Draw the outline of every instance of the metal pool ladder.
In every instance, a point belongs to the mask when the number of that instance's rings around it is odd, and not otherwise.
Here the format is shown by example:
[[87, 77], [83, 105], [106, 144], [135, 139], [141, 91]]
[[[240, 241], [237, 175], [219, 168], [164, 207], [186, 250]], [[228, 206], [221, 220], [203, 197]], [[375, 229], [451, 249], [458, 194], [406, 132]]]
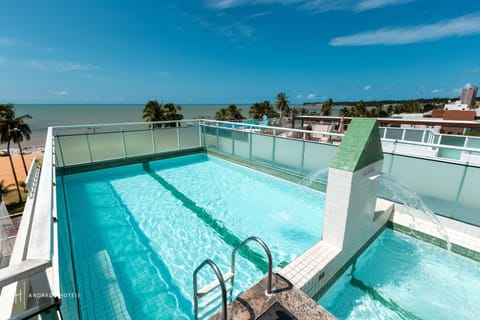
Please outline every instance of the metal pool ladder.
[[[228, 290], [231, 300], [234, 285], [234, 281], [236, 254], [239, 250], [249, 242], [254, 241], [258, 243], [265, 251], [267, 255], [268, 261], [267, 290], [268, 295], [272, 294], [272, 258], [270, 250], [263, 240], [253, 235], [245, 240], [232, 251], [231, 268], [227, 273], [223, 275], [218, 267], [211, 259], [207, 259], [200, 264], [195, 270], [193, 274], [194, 298], [194, 311], [195, 319], [202, 318], [214, 311], [218, 304], [212, 304], [221, 297], [222, 301], [222, 319], [227, 320], [227, 287], [226, 282], [230, 280], [230, 284]], [[208, 264], [213, 270], [218, 280], [215, 280], [198, 290], [197, 279], [198, 272]], [[221, 290], [221, 294], [211, 295], [206, 301], [199, 305], [198, 300], [206, 296], [207, 295], [220, 286]], [[199, 317], [199, 309], [203, 310], [202, 314]]]

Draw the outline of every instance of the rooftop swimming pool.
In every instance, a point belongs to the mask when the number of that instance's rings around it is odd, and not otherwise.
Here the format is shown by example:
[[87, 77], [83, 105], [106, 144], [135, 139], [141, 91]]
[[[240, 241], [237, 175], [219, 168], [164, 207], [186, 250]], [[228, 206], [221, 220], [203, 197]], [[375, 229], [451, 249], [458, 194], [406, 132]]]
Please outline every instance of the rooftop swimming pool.
[[387, 228], [329, 290], [324, 294], [319, 303], [341, 320], [349, 319], [478, 319], [478, 307], [480, 303], [480, 263], [394, 231]]
[[[208, 257], [216, 262], [224, 274], [230, 267], [231, 252], [239, 243], [254, 234], [264, 240], [272, 252], [275, 270], [297, 257], [321, 238], [325, 195], [321, 193], [205, 154], [196, 154], [163, 160], [67, 175], [57, 178], [57, 199], [61, 290], [65, 293], [79, 291], [78, 306], [75, 299], [64, 299], [62, 309], [67, 318], [75, 319], [80, 312], [82, 319], [102, 318], [107, 319], [192, 319], [192, 275], [195, 268]], [[240, 253], [237, 263], [234, 294], [238, 294], [251, 286], [266, 273], [266, 259], [259, 249], [258, 254]], [[213, 280], [213, 274], [204, 274], [201, 285]], [[258, 252], [252, 244], [252, 251]]]

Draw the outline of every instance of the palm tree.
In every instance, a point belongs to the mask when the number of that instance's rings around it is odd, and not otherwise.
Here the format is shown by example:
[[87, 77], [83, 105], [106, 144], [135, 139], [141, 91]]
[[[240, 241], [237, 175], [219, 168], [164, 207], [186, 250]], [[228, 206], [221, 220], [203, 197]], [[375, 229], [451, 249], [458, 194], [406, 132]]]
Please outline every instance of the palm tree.
[[351, 112], [349, 108], [345, 107], [344, 107], [339, 111], [339, 115], [342, 117], [347, 117], [351, 116]]
[[19, 145], [20, 152], [26, 173], [27, 175], [27, 171], [23, 155], [23, 152], [20, 146], [20, 143], [24, 138], [29, 141], [31, 132], [30, 126], [23, 121], [26, 119], [32, 119], [30, 115], [26, 114], [19, 117], [15, 117], [15, 109], [13, 104], [0, 104], [0, 143], [7, 143], [7, 151], [17, 189], [19, 200], [20, 203], [22, 200], [18, 181], [10, 151], [10, 145], [12, 141]]
[[332, 112], [332, 108], [334, 104], [332, 99], [328, 99], [325, 103], [322, 104], [321, 112], [323, 116], [331, 116]]
[[245, 119], [245, 118], [242, 113], [242, 109], [237, 107], [235, 104], [232, 104], [228, 106], [227, 110], [232, 120], [241, 120]]
[[367, 115], [367, 111], [365, 103], [363, 100], [361, 100], [355, 105], [353, 109], [354, 115], [354, 116], [359, 117], [364, 117]]
[[[160, 114], [161, 121], [183, 120], [183, 115], [179, 113], [178, 112], [182, 109], [180, 105], [176, 105], [173, 103], [167, 103], [161, 107]], [[177, 125], [174, 123], [168, 123], [164, 125], [167, 127], [173, 127]]]
[[242, 120], [246, 118], [243, 116], [241, 108], [238, 108], [235, 104], [231, 104], [226, 108], [222, 108], [218, 111], [216, 112], [215, 117], [216, 120]]
[[285, 92], [280, 92], [282, 93], [278, 93], [276, 97], [276, 107], [279, 111], [280, 109], [280, 124], [283, 125], [283, 120], [284, 114], [288, 112], [289, 110], [289, 102], [288, 97]]
[[250, 108], [249, 112], [249, 116], [254, 119], [257, 119], [262, 118], [263, 114], [270, 118], [274, 118], [278, 116], [278, 114], [271, 105], [270, 101], [266, 100], [266, 101], [260, 103], [258, 102], [254, 103]]
[[[159, 104], [158, 101], [154, 100], [149, 100], [144, 107], [143, 112], [143, 119], [147, 122], [154, 122], [161, 121], [161, 112], [162, 104]], [[149, 128], [155, 127], [159, 127], [161, 125], [157, 124], [149, 124]]]
[[226, 108], [221, 108], [220, 110], [216, 112], [215, 116], [215, 120], [228, 120], [228, 116], [229, 116]]

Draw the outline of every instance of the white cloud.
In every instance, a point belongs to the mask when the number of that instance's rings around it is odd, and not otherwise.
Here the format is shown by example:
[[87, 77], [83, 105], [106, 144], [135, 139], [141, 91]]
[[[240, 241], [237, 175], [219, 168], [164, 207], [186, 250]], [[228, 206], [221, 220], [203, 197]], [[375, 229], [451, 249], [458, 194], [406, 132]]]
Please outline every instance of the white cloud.
[[249, 15], [248, 18], [252, 19], [260, 17], [263, 17], [271, 14], [271, 12], [267, 11], [263, 11], [265, 12], [260, 12]]
[[0, 46], [5, 47], [11, 47], [16, 45], [16, 41], [13, 40], [13, 39], [2, 37], [0, 37]]
[[4, 64], [6, 62], [6, 58], [2, 57], [1, 55], [0, 58], [0, 64]]
[[307, 95], [307, 99], [315, 99], [317, 97], [316, 94], [312, 93], [310, 93]]
[[476, 34], [480, 34], [480, 13], [477, 13], [439, 22], [434, 24], [422, 25], [410, 27], [396, 28], [387, 28], [371, 31], [359, 33], [348, 36], [334, 38], [330, 41], [330, 45], [335, 46], [354, 46], [377, 45], [398, 45], [438, 40], [443, 38], [455, 36], [462, 36]]
[[436, 94], [441, 93], [444, 91], [442, 88], [436, 88], [432, 90], [432, 94]]
[[372, 86], [369, 84], [368, 84], [364, 86], [363, 89], [364, 91], [368, 91], [371, 90]]
[[52, 91], [51, 94], [53, 95], [60, 96], [64, 96], [69, 94], [69, 92], [63, 90], [61, 91]]
[[66, 61], [46, 60], [48, 61], [30, 60], [26, 60], [26, 64], [28, 67], [36, 70], [52, 72], [61, 72], [80, 71], [98, 70], [101, 67], [93, 65], [87, 64], [83, 64]]
[[480, 73], [480, 68], [471, 68], [473, 69], [469, 69], [464, 72], [471, 73]]
[[363, 11], [375, 9], [384, 7], [388, 6], [404, 4], [410, 2], [415, 1], [413, 0], [363, 0], [358, 3], [356, 7], [358, 11]]
[[470, 83], [468, 83], [464, 85], [463, 89], [468, 89], [473, 87], [474, 86]]
[[288, 4], [293, 3], [304, 2], [304, 0], [212, 0], [208, 1], [210, 6], [215, 8], [222, 9], [227, 9], [235, 7], [243, 6], [248, 5], [274, 4]]
[[309, 11], [313, 13], [319, 13], [336, 10], [344, 10], [363, 11], [375, 9], [388, 6], [404, 4], [416, 0], [206, 0], [209, 6], [216, 9], [229, 9], [242, 6], [267, 5], [280, 5], [297, 4], [301, 9]]
[[303, 98], [302, 94], [298, 94], [296, 98], [298, 99], [302, 99]]

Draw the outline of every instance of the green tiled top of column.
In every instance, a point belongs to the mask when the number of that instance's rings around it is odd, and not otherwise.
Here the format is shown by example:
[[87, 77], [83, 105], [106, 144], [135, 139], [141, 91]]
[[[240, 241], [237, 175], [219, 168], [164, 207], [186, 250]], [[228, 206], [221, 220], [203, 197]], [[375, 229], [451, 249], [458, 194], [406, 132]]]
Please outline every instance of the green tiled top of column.
[[342, 142], [338, 148], [329, 167], [350, 172], [355, 172], [371, 164], [383, 159], [383, 155], [378, 125], [376, 119], [366, 118], [354, 118], [348, 127], [348, 130]]

